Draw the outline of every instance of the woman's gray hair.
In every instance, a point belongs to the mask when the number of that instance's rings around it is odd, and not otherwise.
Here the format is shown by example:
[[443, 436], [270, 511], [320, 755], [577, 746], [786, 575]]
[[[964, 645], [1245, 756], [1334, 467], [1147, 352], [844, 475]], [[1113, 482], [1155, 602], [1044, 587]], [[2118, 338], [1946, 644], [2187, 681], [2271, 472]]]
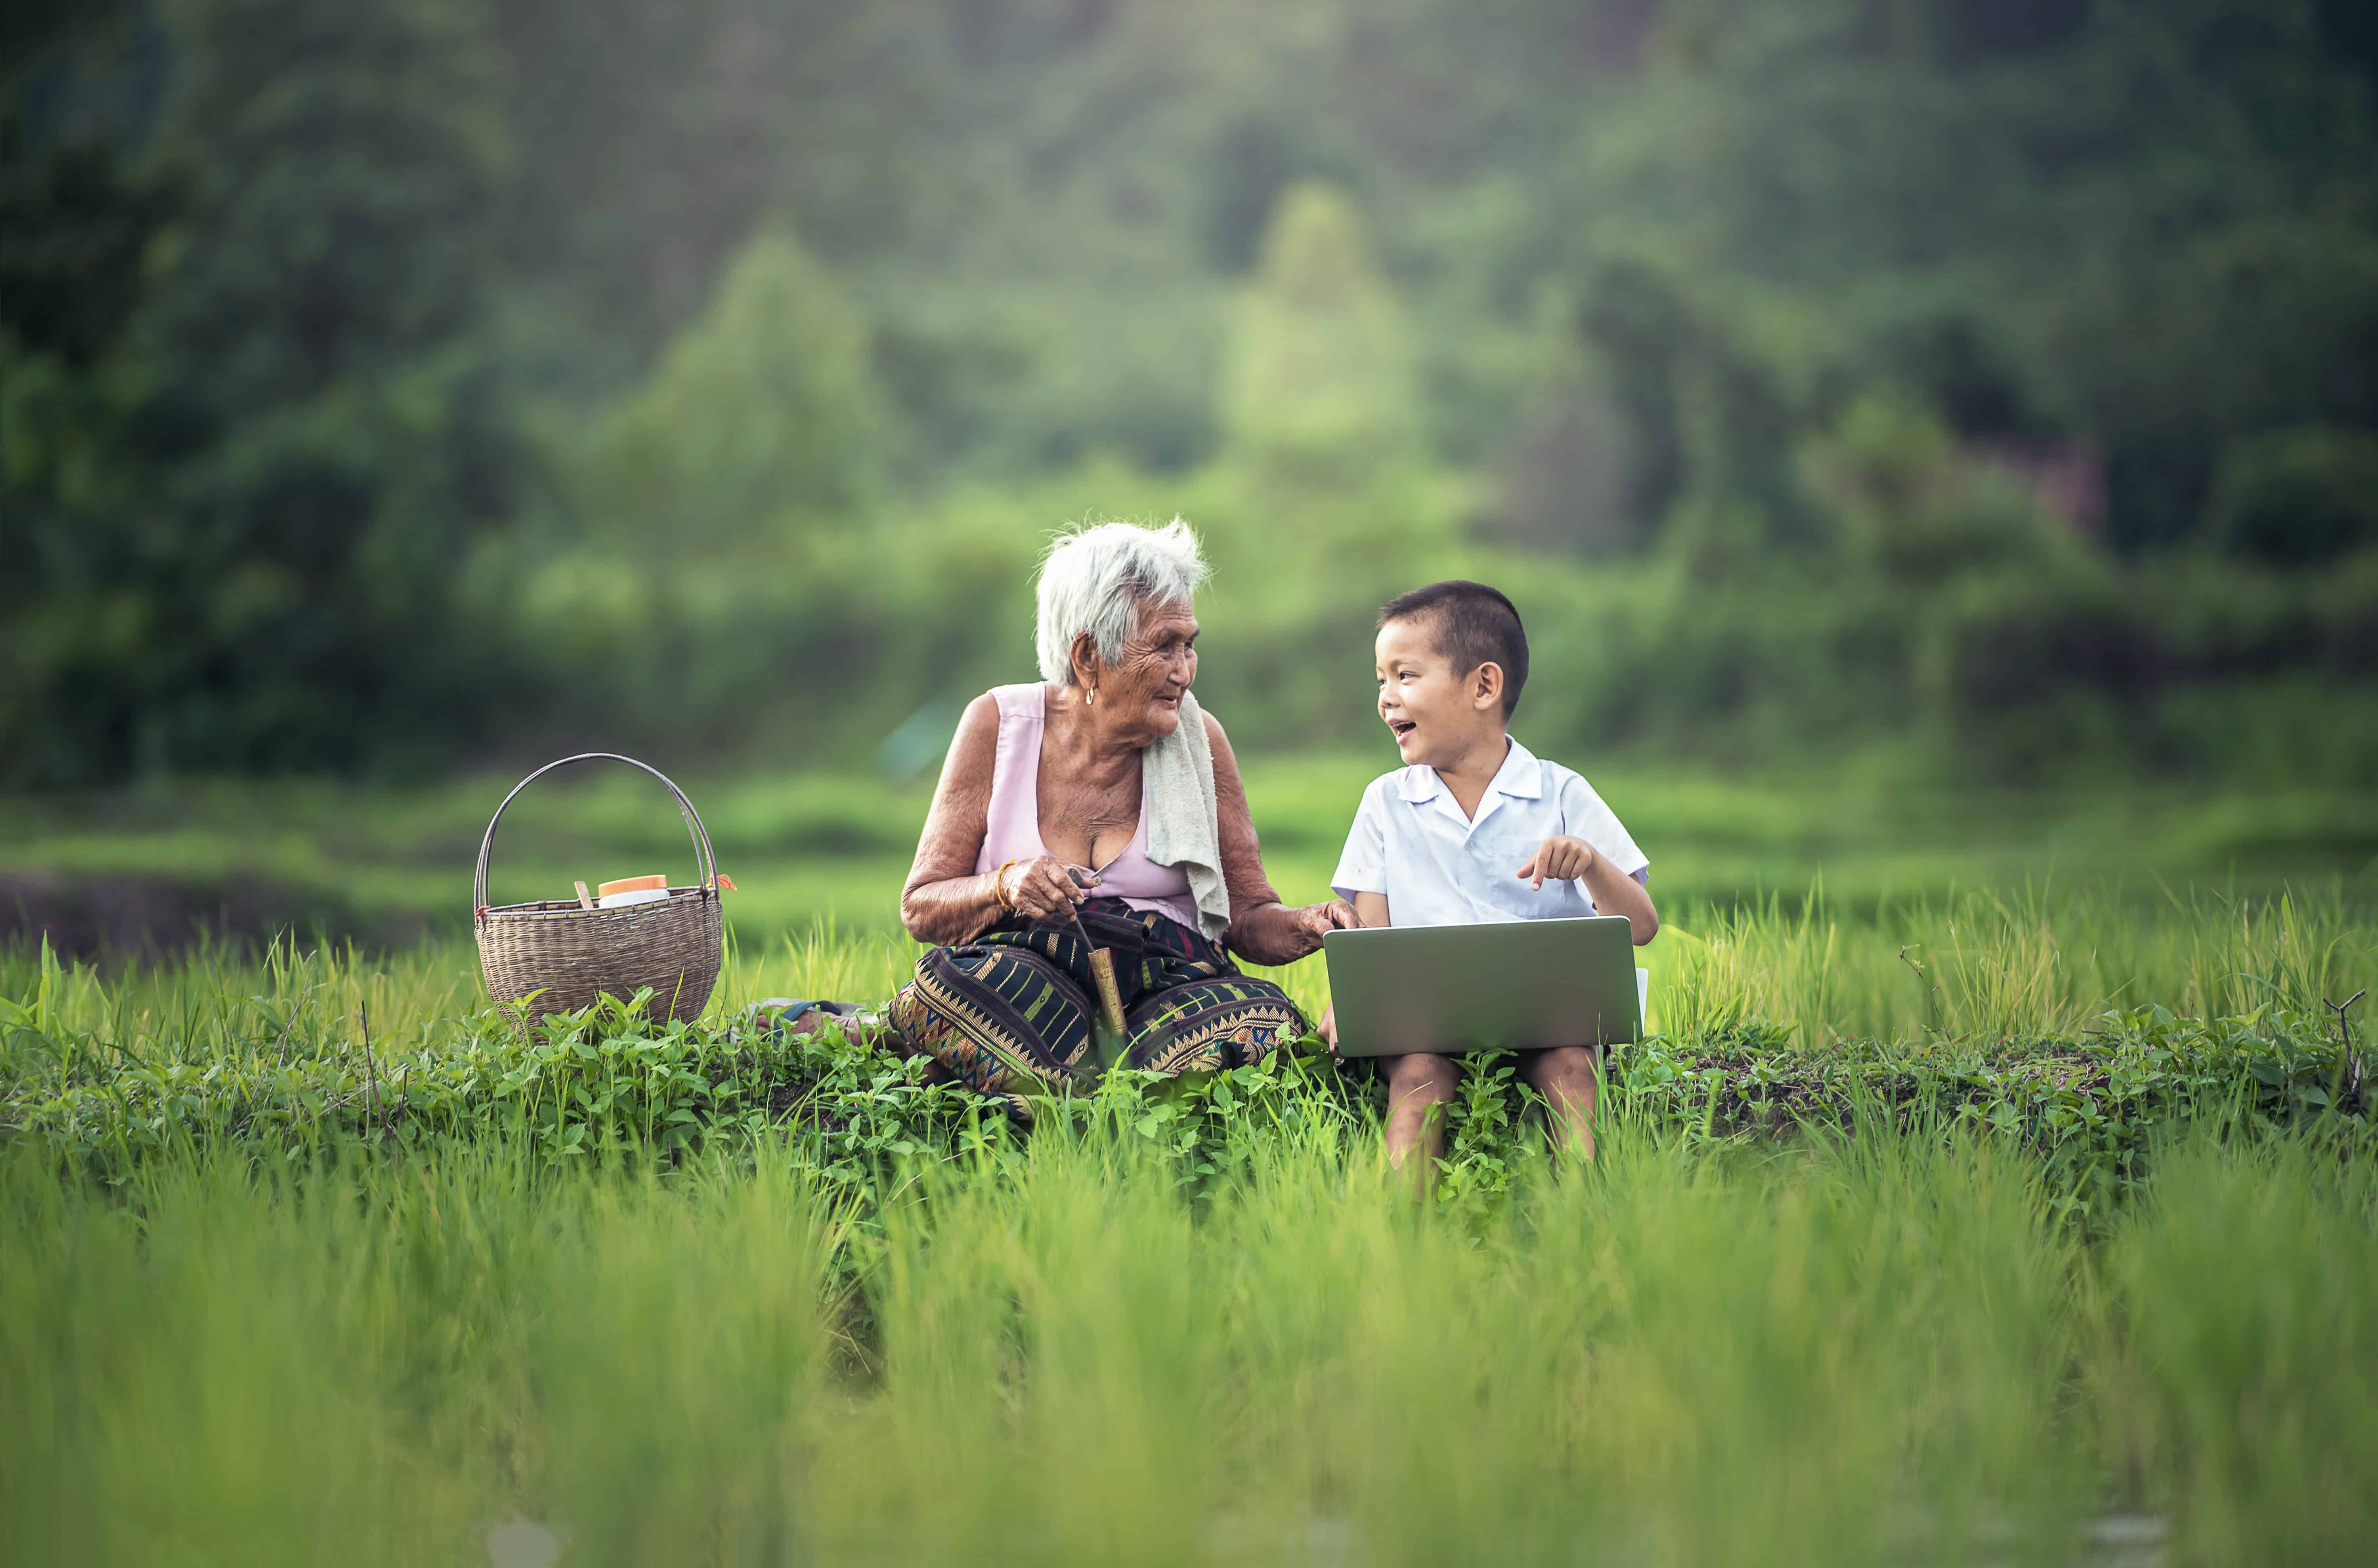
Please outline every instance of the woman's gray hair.
[[1040, 567], [1037, 587], [1036, 650], [1043, 680], [1057, 684], [1072, 683], [1072, 645], [1087, 632], [1101, 662], [1114, 665], [1137, 624], [1142, 603], [1187, 604], [1209, 573], [1194, 529], [1177, 515], [1170, 525], [1156, 528], [1116, 521], [1084, 525], [1056, 537]]

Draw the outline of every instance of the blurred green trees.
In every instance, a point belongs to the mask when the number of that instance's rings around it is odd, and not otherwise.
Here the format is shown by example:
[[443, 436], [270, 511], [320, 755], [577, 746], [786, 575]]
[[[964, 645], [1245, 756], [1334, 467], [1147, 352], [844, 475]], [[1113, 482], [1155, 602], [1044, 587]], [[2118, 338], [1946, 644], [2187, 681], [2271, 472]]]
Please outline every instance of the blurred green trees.
[[829, 721], [878, 689], [871, 646], [902, 588], [889, 578], [899, 551], [870, 513], [882, 501], [886, 417], [875, 382], [867, 325], [841, 283], [782, 225], [763, 228], [727, 261], [712, 298], [664, 349], [649, 376], [579, 428], [548, 412], [547, 460], [562, 495], [558, 539], [486, 556], [482, 575], [512, 592], [506, 608], [520, 658], [555, 689], [600, 705], [615, 729], [667, 732], [727, 748], [749, 744], [754, 727]]
[[797, 519], [849, 518], [880, 498], [885, 417], [874, 381], [868, 327], [845, 288], [786, 229], [765, 228], [731, 259], [708, 306], [667, 346], [649, 379], [597, 420], [581, 446], [561, 454], [575, 511], [603, 539], [637, 554], [719, 555], [781, 537], [779, 525]]
[[1807, 437], [1800, 444], [1800, 468], [1808, 503], [1827, 511], [1838, 530], [1836, 544], [1843, 561], [1903, 590], [1919, 592], [1964, 573], [2029, 571], [2046, 578], [2080, 567], [2087, 553], [2072, 529], [2044, 514], [2018, 475], [1980, 453], [1964, 451], [1942, 417], [1928, 404], [1894, 389], [1876, 387], [1858, 395], [1828, 430]]
[[2209, 539], [2229, 553], [2282, 566], [2321, 566], [2378, 544], [2378, 432], [2315, 426], [2283, 429], [2231, 441], [2225, 449], [2207, 507]]
[[15, 7], [0, 42], [0, 780], [54, 785], [193, 769], [426, 766], [459, 751], [582, 741], [857, 759], [901, 721], [1028, 669], [1023, 585], [1050, 527], [1091, 513], [1192, 517], [1219, 565], [1204, 681], [1239, 736], [1281, 745], [1365, 734], [1370, 608], [1398, 588], [1456, 572], [1512, 585], [1543, 645], [1525, 723], [1532, 743], [1675, 747], [1744, 759], [1887, 743], [1951, 767], [2378, 767], [2378, 726], [2354, 699], [2378, 638], [2378, 46], [2355, 8], [2322, 0], [1508, 0], [1485, 18], [1447, 1], [701, 0], [660, 10], [631, 0], [169, 0], [150, 6]]
[[1361, 219], [1344, 191], [1310, 181], [1283, 190], [1266, 230], [1256, 277], [1235, 302], [1220, 393], [1224, 436], [1232, 452], [1259, 464], [1285, 484], [1341, 484], [1357, 479], [1368, 467], [1406, 455], [1423, 436], [1409, 335], [1399, 301], [1377, 271]]
[[457, 551], [511, 512], [512, 456], [486, 354], [473, 334], [491, 276], [486, 235], [508, 157], [497, 63], [481, 13], [465, 0], [414, 0], [361, 9], [314, 0], [192, 0], [166, 8], [176, 64], [151, 132], [155, 161], [181, 179], [172, 217], [144, 236], [139, 296], [105, 340], [70, 356], [35, 334], [6, 344], [12, 575], [0, 625], [14, 655], [0, 701], [0, 772], [16, 781], [78, 781], [142, 770], [291, 767], [394, 758], [474, 725], [494, 699], [484, 660], [502, 641], [463, 621], [450, 585]]

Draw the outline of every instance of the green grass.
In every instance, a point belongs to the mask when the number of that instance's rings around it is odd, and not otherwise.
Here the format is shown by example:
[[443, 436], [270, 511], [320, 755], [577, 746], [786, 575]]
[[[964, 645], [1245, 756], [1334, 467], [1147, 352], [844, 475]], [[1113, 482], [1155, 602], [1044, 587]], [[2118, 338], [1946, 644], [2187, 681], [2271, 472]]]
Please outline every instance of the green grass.
[[[2311, 1012], [2378, 982], [2378, 913], [2330, 887], [2261, 900], [2199, 889], [2135, 903], [2104, 888], [1925, 896], [1836, 911], [1820, 885], [1790, 902], [1669, 904], [1661, 935], [1637, 957], [1651, 972], [1651, 1024], [1672, 1036], [1700, 1036], [1751, 1022], [1793, 1031], [1798, 1046], [1815, 1050], [1836, 1039], [1892, 1040], [1929, 1034], [1968, 1040], [2022, 1041], [2080, 1035], [2108, 1011], [2155, 1005], [2201, 1019], [2245, 1015], [2276, 1007]], [[385, 955], [281, 947], [269, 959], [234, 951], [126, 970], [81, 964], [61, 970], [51, 1006], [59, 1019], [110, 1044], [252, 1034], [255, 1019], [232, 1016], [259, 995], [282, 1012], [306, 1001], [324, 1039], [356, 1043], [366, 1019], [384, 1049], [433, 1044], [486, 1003], [468, 941], [438, 938]], [[907, 978], [920, 947], [876, 923], [847, 928], [832, 918], [756, 939], [738, 930], [709, 1016], [722, 1017], [763, 995], [882, 1001]], [[1329, 1002], [1327, 970], [1317, 959], [1267, 972], [1315, 1017]], [[30, 995], [40, 980], [34, 948], [0, 948], [0, 996]]]
[[[235, 1155], [261, 1165], [325, 1157], [358, 1141], [427, 1153], [490, 1140], [568, 1163], [622, 1153], [666, 1164], [789, 1128], [811, 1171], [850, 1191], [869, 1189], [886, 1157], [949, 1158], [1004, 1122], [1001, 1109], [834, 1036], [799, 1042], [750, 1029], [745, 1005], [768, 994], [883, 1001], [907, 974], [918, 950], [903, 937], [823, 926], [755, 953], [739, 945], [702, 1019], [659, 1028], [606, 1007], [528, 1031], [481, 1003], [467, 947], [438, 941], [379, 960], [353, 951], [215, 949], [145, 969], [59, 964], [45, 949], [0, 949], [0, 1133], [47, 1151], [56, 1168], [122, 1187], [159, 1162]], [[2049, 1159], [2066, 1203], [2102, 1212], [2137, 1186], [2150, 1142], [2168, 1127], [2286, 1128], [2340, 1115], [2364, 1128], [2373, 1098], [2353, 1016], [2335, 1012], [2378, 971], [2378, 923], [2333, 896], [2252, 905], [2207, 897], [2155, 911], [2079, 895], [2022, 903], [1973, 895], [1836, 920], [1815, 899], [1799, 909], [1690, 908], [1651, 947], [1653, 1038], [1612, 1055], [1611, 1104], [1697, 1139], [1785, 1133], [1803, 1121], [1837, 1128], [1880, 1109], [1896, 1125], [1977, 1122]], [[1375, 1080], [1340, 1072], [1308, 1041], [1289, 1062], [1178, 1086], [1121, 1089], [1142, 1135], [1190, 1155], [1204, 1174], [1243, 1168], [1261, 1152], [1263, 1126], [1350, 1115], [1374, 1136], [1383, 1092]], [[1539, 1152], [1535, 1110], [1507, 1063], [1484, 1063], [1450, 1111], [1446, 1194], [1505, 1192]], [[1326, 969], [1313, 960], [1273, 972], [1315, 1018], [1327, 1002]], [[1236, 1102], [1265, 1102], [1254, 1122]]]
[[[2339, 1020], [2327, 1007], [2378, 981], [2378, 911], [2339, 863], [2280, 898], [2249, 878], [2062, 875], [1972, 849], [1916, 847], [1955, 874], [1842, 887], [1833, 849], [1869, 830], [1739, 792], [1745, 852], [1801, 880], [1668, 893], [1650, 966], [1659, 1041], [1615, 1057], [1597, 1166], [1554, 1180], [1532, 1104], [1490, 1063], [1453, 1110], [1438, 1203], [1399, 1201], [1381, 1166], [1376, 1095], [1313, 1060], [1170, 1088], [1121, 1082], [1019, 1137], [990, 1108], [839, 1042], [758, 1042], [733, 1031], [735, 1009], [767, 994], [881, 999], [905, 977], [916, 949], [869, 908], [872, 877], [845, 876], [821, 921], [741, 921], [712, 1015], [688, 1030], [595, 1017], [524, 1038], [485, 1010], [468, 941], [443, 935], [396, 950], [203, 948], [155, 964], [60, 964], [23, 944], [0, 947], [0, 1552], [27, 1562], [486, 1562], [490, 1527], [527, 1519], [559, 1532], [566, 1565], [605, 1563], [2360, 1562], [2378, 1523], [2378, 1162], [2370, 1139], [2368, 1001]], [[1317, 766], [1272, 777], [1276, 869], [1326, 857], [1295, 798], [1339, 793]], [[338, 851], [430, 876], [440, 827]], [[1658, 844], [1723, 814], [1675, 790]], [[2178, 842], [2214, 817], [2178, 807], [2133, 842]], [[1327, 975], [1311, 961], [1278, 976], [1317, 1011]], [[292, 842], [332, 839], [291, 804]]]
[[2108, 1515], [2169, 1530], [2174, 1562], [2364, 1562], [2378, 1463], [2378, 1187], [2370, 1165], [2291, 1140], [2166, 1150], [2154, 1189], [2092, 1241], [2059, 1221], [2036, 1165], [1988, 1141], [1892, 1140], [1757, 1152], [1697, 1151], [1619, 1124], [1590, 1177], [1526, 1184], [1497, 1206], [1423, 1214], [1392, 1198], [1363, 1141], [1317, 1125], [1231, 1181], [1195, 1191], [1123, 1129], [1048, 1133], [1019, 1152], [909, 1172], [862, 1212], [767, 1150], [678, 1172], [555, 1175], [497, 1148], [426, 1163], [372, 1159], [293, 1181], [195, 1162], [152, 1171], [127, 1200], [65, 1188], [19, 1161], [0, 1176], [0, 1521], [13, 1562], [480, 1562], [488, 1526], [524, 1516], [559, 1531], [570, 1563], [1657, 1562], [1671, 1563], [2101, 1562]]

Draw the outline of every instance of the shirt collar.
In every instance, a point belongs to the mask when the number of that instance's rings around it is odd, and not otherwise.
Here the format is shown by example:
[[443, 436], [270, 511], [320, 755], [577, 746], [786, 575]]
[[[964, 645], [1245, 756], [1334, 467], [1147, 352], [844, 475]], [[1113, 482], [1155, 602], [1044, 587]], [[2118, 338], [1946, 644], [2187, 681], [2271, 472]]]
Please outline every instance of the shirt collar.
[[[1534, 755], [1514, 737], [1507, 737], [1507, 754], [1486, 792], [1522, 799], [1540, 799], [1542, 794], [1541, 771]], [[1400, 793], [1405, 802], [1417, 804], [1432, 800], [1447, 790], [1435, 768], [1420, 766], [1404, 769]]]

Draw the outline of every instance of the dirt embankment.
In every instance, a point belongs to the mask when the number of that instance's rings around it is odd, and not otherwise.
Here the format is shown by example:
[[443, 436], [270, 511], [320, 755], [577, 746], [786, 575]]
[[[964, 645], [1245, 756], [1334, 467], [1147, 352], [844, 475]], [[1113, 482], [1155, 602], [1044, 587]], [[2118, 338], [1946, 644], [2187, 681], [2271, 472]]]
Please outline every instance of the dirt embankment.
[[426, 923], [415, 917], [365, 913], [333, 892], [251, 874], [206, 879], [142, 873], [73, 874], [42, 871], [0, 871], [0, 943], [47, 939], [60, 955], [82, 958], [172, 952], [204, 942], [230, 945], [256, 945], [289, 932], [305, 940], [354, 941], [377, 947], [417, 939], [426, 932]]

